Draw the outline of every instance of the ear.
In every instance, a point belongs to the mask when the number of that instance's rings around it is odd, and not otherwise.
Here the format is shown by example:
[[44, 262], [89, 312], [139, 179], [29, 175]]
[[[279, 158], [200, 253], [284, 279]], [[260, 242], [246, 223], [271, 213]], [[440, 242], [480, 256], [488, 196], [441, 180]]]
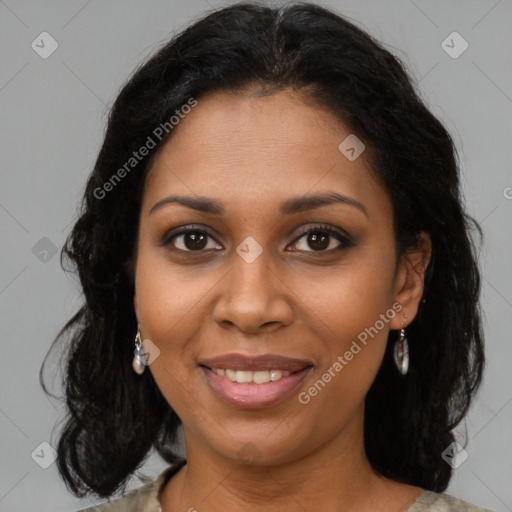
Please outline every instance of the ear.
[[395, 301], [401, 304], [402, 308], [401, 312], [392, 319], [390, 323], [391, 329], [400, 329], [409, 325], [416, 316], [423, 293], [425, 271], [430, 260], [432, 247], [430, 236], [426, 233], [422, 232], [419, 236], [416, 245], [412, 248], [406, 250], [402, 256], [399, 265], [395, 282]]

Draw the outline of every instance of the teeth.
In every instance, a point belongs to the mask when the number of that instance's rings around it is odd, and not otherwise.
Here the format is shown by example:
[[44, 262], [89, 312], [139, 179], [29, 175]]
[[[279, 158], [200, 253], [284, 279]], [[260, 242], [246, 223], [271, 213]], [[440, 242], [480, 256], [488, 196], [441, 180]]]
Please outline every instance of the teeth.
[[219, 375], [227, 377], [231, 381], [239, 383], [251, 383], [260, 384], [278, 380], [291, 374], [292, 371], [275, 369], [271, 370], [248, 371], [242, 370], [236, 370], [217, 368], [213, 368], [213, 371]]
[[269, 382], [270, 378], [270, 373], [267, 369], [262, 371], [257, 371], [253, 372], [252, 381], [258, 384]]
[[280, 379], [282, 376], [282, 371], [280, 370], [270, 370], [269, 375], [271, 381], [275, 381]]
[[253, 376], [253, 372], [249, 371], [245, 371], [237, 370], [235, 376], [236, 382], [241, 383], [248, 383], [252, 381]]

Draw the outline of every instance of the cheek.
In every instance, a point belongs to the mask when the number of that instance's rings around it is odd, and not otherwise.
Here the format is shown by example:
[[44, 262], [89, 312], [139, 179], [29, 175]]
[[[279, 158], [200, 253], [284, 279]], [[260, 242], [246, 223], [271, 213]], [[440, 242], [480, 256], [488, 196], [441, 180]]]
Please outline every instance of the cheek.
[[137, 292], [141, 329], [144, 339], [148, 338], [158, 347], [159, 354], [146, 371], [151, 371], [157, 385], [169, 404], [183, 421], [189, 421], [190, 404], [195, 403], [196, 387], [189, 384], [191, 373], [197, 370], [193, 362], [189, 340], [193, 339], [204, 314], [200, 306], [201, 297], [197, 288], [168, 273], [152, 266], [147, 273], [141, 264]]
[[[321, 361], [308, 381], [299, 391], [298, 400], [304, 407], [308, 418], [312, 418], [319, 437], [328, 437], [349, 420], [356, 411], [360, 411], [366, 396], [381, 366], [385, 351], [389, 332], [389, 323], [395, 314], [386, 297], [371, 297], [364, 294], [352, 301], [350, 295], [338, 294], [325, 307], [331, 308], [331, 318], [329, 326], [324, 328], [322, 332], [326, 334], [319, 337], [319, 353], [323, 354]], [[328, 411], [328, 421], [326, 421], [326, 411]]]
[[[142, 250], [137, 263], [136, 286], [139, 319], [143, 338], [149, 338], [160, 350], [159, 357], [152, 363], [150, 368], [157, 381], [174, 377], [184, 379], [184, 369], [192, 364], [191, 354], [185, 350], [189, 342], [200, 327], [205, 318], [204, 299], [211, 285], [197, 279], [191, 279], [189, 273], [186, 278], [181, 274], [178, 267], [171, 269], [168, 261], [164, 258], [156, 258]], [[169, 388], [175, 389], [176, 385]]]
[[139, 307], [139, 318], [144, 335], [164, 344], [167, 339], [172, 339], [177, 342], [185, 338], [187, 333], [200, 324], [198, 320], [204, 313], [203, 308], [204, 300], [215, 283], [214, 276], [210, 273], [193, 272], [190, 267], [181, 267], [170, 263], [163, 253], [159, 251], [147, 250], [142, 248], [137, 262], [136, 283], [137, 300]]
[[318, 337], [318, 352], [323, 356], [312, 380], [316, 385], [303, 390], [321, 410], [321, 404], [343, 403], [346, 407], [337, 408], [335, 414], [343, 414], [363, 400], [379, 369], [385, 352], [391, 321], [398, 312], [393, 306], [393, 291], [394, 257], [384, 254], [380, 254], [359, 252], [356, 262], [348, 262], [330, 275], [321, 279], [312, 279], [303, 284], [303, 289], [293, 288], [303, 296], [304, 309]]
[[[345, 344], [356, 337], [367, 328], [371, 328], [392, 305], [394, 297], [393, 281], [395, 262], [391, 251], [377, 251], [373, 248], [367, 248], [353, 253], [328, 273], [316, 271], [308, 276], [296, 273], [290, 286], [303, 304], [303, 312], [318, 327], [317, 331], [321, 337], [330, 340], [328, 344], [337, 349], [342, 350]], [[389, 327], [388, 322], [383, 329], [379, 324], [379, 330], [386, 331]], [[335, 340], [339, 340], [339, 346]]]

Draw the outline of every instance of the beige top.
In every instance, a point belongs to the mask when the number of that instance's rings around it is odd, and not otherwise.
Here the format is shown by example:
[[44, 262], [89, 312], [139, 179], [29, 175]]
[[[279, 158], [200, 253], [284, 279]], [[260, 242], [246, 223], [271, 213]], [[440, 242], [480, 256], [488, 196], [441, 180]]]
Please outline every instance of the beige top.
[[[171, 466], [164, 471], [152, 482], [131, 491], [116, 500], [78, 511], [79, 512], [162, 512], [159, 500], [159, 493], [171, 477], [186, 463], [186, 459], [182, 459], [175, 464]], [[493, 512], [487, 509], [481, 508], [446, 494], [439, 494], [424, 490], [419, 496], [404, 512]]]

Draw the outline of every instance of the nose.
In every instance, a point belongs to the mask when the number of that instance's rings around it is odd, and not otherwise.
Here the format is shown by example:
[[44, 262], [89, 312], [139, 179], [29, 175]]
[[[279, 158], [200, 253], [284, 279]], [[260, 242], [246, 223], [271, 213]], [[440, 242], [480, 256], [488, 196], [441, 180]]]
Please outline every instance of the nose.
[[223, 328], [237, 329], [245, 333], [258, 334], [269, 334], [282, 327], [290, 325], [293, 320], [292, 292], [277, 271], [271, 267], [270, 262], [264, 251], [256, 260], [249, 263], [237, 255], [234, 258], [233, 268], [226, 275], [217, 289], [219, 294], [218, 299], [215, 303], [213, 314], [214, 320]]

